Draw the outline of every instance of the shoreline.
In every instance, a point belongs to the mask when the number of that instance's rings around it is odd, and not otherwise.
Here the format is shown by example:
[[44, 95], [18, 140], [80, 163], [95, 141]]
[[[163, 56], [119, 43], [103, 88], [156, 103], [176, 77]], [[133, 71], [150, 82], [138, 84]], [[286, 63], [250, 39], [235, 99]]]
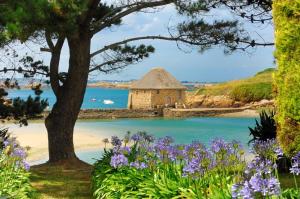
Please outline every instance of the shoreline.
[[[15, 137], [21, 146], [27, 149], [28, 155], [26, 159], [31, 164], [35, 162], [40, 162], [48, 159], [48, 142], [46, 129], [41, 119], [37, 121], [32, 123], [28, 126], [24, 127], [20, 127], [12, 124], [7, 126], [12, 137]], [[82, 152], [99, 150], [99, 153], [105, 146], [102, 140], [106, 137], [90, 132], [86, 129], [79, 128], [75, 128], [74, 133], [74, 145], [76, 152]]]
[[[48, 145], [47, 132], [45, 127], [43, 118], [38, 118], [40, 119], [30, 120], [30, 125], [25, 127], [20, 127], [12, 122], [8, 122], [6, 126], [13, 137], [16, 137], [21, 146], [29, 149], [28, 154], [27, 161], [32, 165], [43, 163], [43, 162], [48, 160]], [[105, 146], [102, 140], [107, 137], [107, 136], [92, 132], [87, 129], [80, 127], [74, 128], [74, 145], [76, 153], [82, 153], [92, 151], [99, 151], [99, 155]], [[232, 113], [228, 113], [216, 114], [213, 116], [210, 115], [206, 117], [217, 117], [238, 118], [236, 117], [247, 118], [252, 117], [254, 118], [258, 116], [258, 112], [255, 110], [249, 110], [247, 109], [242, 111]], [[82, 118], [77, 120], [80, 121], [97, 120], [100, 118], [92, 118], [82, 119]], [[149, 117], [143, 117], [141, 118], [128, 118], [131, 119], [154, 119]], [[106, 118], [101, 118], [104, 120], [121, 119], [123, 118], [112, 118], [108, 119]], [[165, 118], [163, 117], [154, 117], [157, 118]], [[184, 118], [183, 116], [178, 118]], [[169, 117], [165, 119], [170, 119]]]
[[[147, 118], [178, 118], [201, 117], [259, 117], [259, 109], [248, 107], [241, 107], [239, 108], [202, 108], [180, 109], [169, 108], [159, 109], [142, 110], [136, 109], [125, 109], [127, 108], [119, 109], [82, 109], [79, 114], [78, 117], [79, 120], [94, 119], [125, 119], [142, 118], [140, 119]], [[39, 118], [34, 118], [30, 120], [41, 120], [45, 119], [49, 113], [49, 111], [45, 111]]]

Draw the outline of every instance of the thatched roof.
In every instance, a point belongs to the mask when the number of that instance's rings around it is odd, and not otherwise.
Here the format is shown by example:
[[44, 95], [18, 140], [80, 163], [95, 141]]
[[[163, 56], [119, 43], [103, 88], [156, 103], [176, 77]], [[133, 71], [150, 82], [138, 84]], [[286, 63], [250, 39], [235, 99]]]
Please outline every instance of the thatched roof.
[[131, 87], [131, 89], [183, 89], [181, 90], [186, 89], [186, 87], [182, 85], [179, 81], [164, 69], [162, 68], [154, 68], [150, 71], [139, 80], [133, 83]]

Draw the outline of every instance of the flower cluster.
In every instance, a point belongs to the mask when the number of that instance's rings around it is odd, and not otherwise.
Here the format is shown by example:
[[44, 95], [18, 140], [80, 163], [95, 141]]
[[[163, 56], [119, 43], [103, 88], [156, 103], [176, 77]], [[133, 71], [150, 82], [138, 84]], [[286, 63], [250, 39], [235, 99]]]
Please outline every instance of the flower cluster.
[[275, 172], [277, 168], [276, 161], [282, 155], [282, 151], [274, 140], [270, 140], [266, 141], [256, 141], [253, 145], [252, 153], [256, 156], [251, 162], [249, 162], [244, 172], [245, 179], [243, 181], [233, 185], [232, 188], [232, 197], [237, 198], [241, 197], [247, 199], [256, 198], [256, 196], [264, 197], [269, 196], [276, 196], [280, 195], [280, 184], [278, 180]]
[[[136, 158], [136, 160], [133, 160], [133, 158], [131, 162], [128, 158], [129, 157], [131, 153], [133, 148], [135, 148], [139, 147], [139, 151], [144, 150], [150, 151], [150, 143], [154, 142], [154, 137], [145, 133], [146, 132], [140, 132], [131, 136], [129, 131], [123, 140], [122, 140], [116, 136], [112, 136], [111, 139], [110, 143], [111, 143], [113, 147], [112, 152], [113, 150], [113, 155], [111, 159], [110, 165], [114, 168], [119, 168], [123, 166], [129, 166], [133, 168], [140, 169], [144, 169], [148, 167], [148, 165], [144, 162], [137, 159], [142, 159], [140, 158]], [[132, 147], [126, 146], [128, 144], [132, 144]], [[137, 151], [133, 151], [134, 154]], [[122, 146], [123, 144], [124, 142], [124, 146]], [[107, 140], [106, 143], [108, 143]]]
[[30, 169], [30, 165], [29, 164], [25, 159], [27, 154], [26, 153], [25, 149], [19, 146], [15, 138], [9, 138], [3, 142], [3, 148], [0, 152], [3, 155], [5, 155], [9, 157], [15, 161], [15, 165], [19, 168], [23, 168], [24, 169], [27, 171]]
[[268, 159], [273, 160], [278, 158], [279, 157], [283, 156], [283, 152], [281, 148], [279, 146], [275, 139], [269, 139], [271, 140], [264, 141], [256, 140], [253, 145], [252, 150], [251, 152], [256, 155], [264, 159]]
[[[126, 143], [114, 135], [111, 139], [113, 155], [110, 163], [112, 167], [119, 168], [123, 166], [127, 166], [138, 169], [154, 168], [152, 166], [163, 164], [181, 164], [182, 168], [181, 172], [183, 177], [190, 177], [194, 179], [199, 178], [209, 171], [212, 170], [226, 170], [237, 171], [237, 164], [246, 164], [242, 159], [243, 150], [240, 143], [236, 141], [229, 143], [224, 142], [222, 139], [216, 139], [212, 141], [210, 148], [204, 147], [206, 146], [199, 142], [192, 142], [191, 144], [183, 145], [173, 144], [174, 140], [169, 136], [158, 139], [154, 142], [155, 139], [151, 136], [143, 132], [139, 132], [138, 134], [135, 134], [130, 137], [126, 136]], [[131, 145], [126, 146], [127, 142]], [[125, 146], [121, 146], [124, 142]]]
[[[251, 152], [255, 157], [250, 161], [246, 162], [244, 151], [240, 142], [237, 141], [227, 142], [221, 139], [215, 139], [207, 146], [199, 142], [195, 141], [190, 144], [176, 144], [172, 138], [167, 136], [156, 140], [152, 137], [143, 132], [129, 136], [128, 133], [123, 140], [117, 137], [113, 136], [111, 142], [113, 146], [110, 165], [117, 170], [128, 169], [133, 169], [135, 175], [142, 174], [142, 176], [156, 176], [150, 181], [156, 183], [162, 181], [167, 183], [169, 178], [173, 178], [171, 183], [179, 181], [178, 185], [190, 190], [200, 198], [213, 198], [220, 194], [229, 194], [224, 198], [241, 198], [245, 199], [264, 198], [273, 198], [280, 197], [287, 192], [282, 191], [278, 178], [277, 163], [278, 159], [282, 157], [283, 153], [275, 140], [259, 141], [254, 141]], [[300, 152], [292, 158], [292, 163], [291, 174], [300, 175]]]
[[292, 174], [299, 175], [300, 173], [300, 152], [298, 152], [292, 159], [292, 168], [291, 166], [290, 171]]

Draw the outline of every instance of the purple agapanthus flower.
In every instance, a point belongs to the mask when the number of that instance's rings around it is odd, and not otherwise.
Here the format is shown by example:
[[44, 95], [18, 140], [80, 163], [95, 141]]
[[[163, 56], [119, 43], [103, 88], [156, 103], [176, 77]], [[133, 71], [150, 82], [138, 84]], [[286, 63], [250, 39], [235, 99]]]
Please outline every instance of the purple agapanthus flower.
[[142, 162], [134, 161], [136, 162], [132, 162], [131, 161], [130, 166], [135, 168], [138, 169], [144, 169], [148, 167], [146, 163]]
[[128, 158], [122, 154], [116, 154], [112, 156], [110, 164], [112, 167], [117, 168], [124, 166], [127, 166], [128, 164]]
[[238, 198], [239, 196], [239, 190], [241, 185], [237, 184], [233, 184], [235, 185], [232, 185], [231, 190], [232, 198]]
[[153, 143], [155, 141], [155, 137], [151, 135], [146, 135], [145, 138], [146, 141], [150, 143]]
[[271, 140], [264, 141], [256, 140], [253, 145], [251, 152], [254, 153], [254, 154], [264, 158], [272, 159], [280, 157], [283, 155], [283, 151], [282, 150], [279, 146], [275, 139], [269, 139]]
[[233, 153], [233, 149], [231, 145], [231, 144], [226, 143], [224, 140], [218, 138], [214, 139], [211, 143], [211, 151], [214, 153], [218, 153], [222, 151], [223, 152], [228, 154], [228, 155], [232, 153]]
[[291, 166], [290, 171], [292, 174], [299, 175], [300, 173], [300, 152], [299, 152], [293, 157], [292, 158], [292, 168]]
[[273, 170], [277, 168], [277, 165], [271, 161], [267, 159], [261, 159], [260, 157], [256, 157], [250, 162], [249, 162], [245, 171], [246, 174], [248, 174], [252, 171], [256, 173], [263, 174], [271, 174]]
[[120, 140], [117, 136], [112, 136], [111, 139], [111, 144], [114, 146], [121, 146], [122, 144], [121, 138]]
[[119, 153], [117, 152], [124, 154], [129, 154], [131, 152], [131, 148], [127, 146], [121, 146], [123, 147], [115, 148], [114, 147], [114, 151], [113, 149], [114, 153]]
[[29, 163], [24, 160], [23, 161], [23, 166], [26, 171], [29, 171], [30, 170], [30, 166]]
[[251, 187], [248, 181], [245, 181], [241, 190], [240, 191], [240, 196], [244, 198], [242, 199], [254, 199]]
[[6, 139], [3, 143], [4, 147], [5, 148], [11, 143], [7, 140]]
[[140, 141], [141, 139], [140, 135], [136, 134], [132, 135], [131, 139], [136, 142]]
[[19, 148], [15, 148], [12, 154], [12, 156], [22, 158], [20, 159], [24, 159], [26, 157], [26, 153], [23, 149]]

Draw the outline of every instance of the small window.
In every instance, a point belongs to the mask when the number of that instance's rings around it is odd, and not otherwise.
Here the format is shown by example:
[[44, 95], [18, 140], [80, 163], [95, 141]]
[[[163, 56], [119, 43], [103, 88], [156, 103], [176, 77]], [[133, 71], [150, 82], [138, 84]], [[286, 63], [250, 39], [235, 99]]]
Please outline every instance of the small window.
[[158, 89], [156, 93], [159, 94], [160, 92]]
[[138, 94], [138, 91], [135, 91], [136, 94]]

